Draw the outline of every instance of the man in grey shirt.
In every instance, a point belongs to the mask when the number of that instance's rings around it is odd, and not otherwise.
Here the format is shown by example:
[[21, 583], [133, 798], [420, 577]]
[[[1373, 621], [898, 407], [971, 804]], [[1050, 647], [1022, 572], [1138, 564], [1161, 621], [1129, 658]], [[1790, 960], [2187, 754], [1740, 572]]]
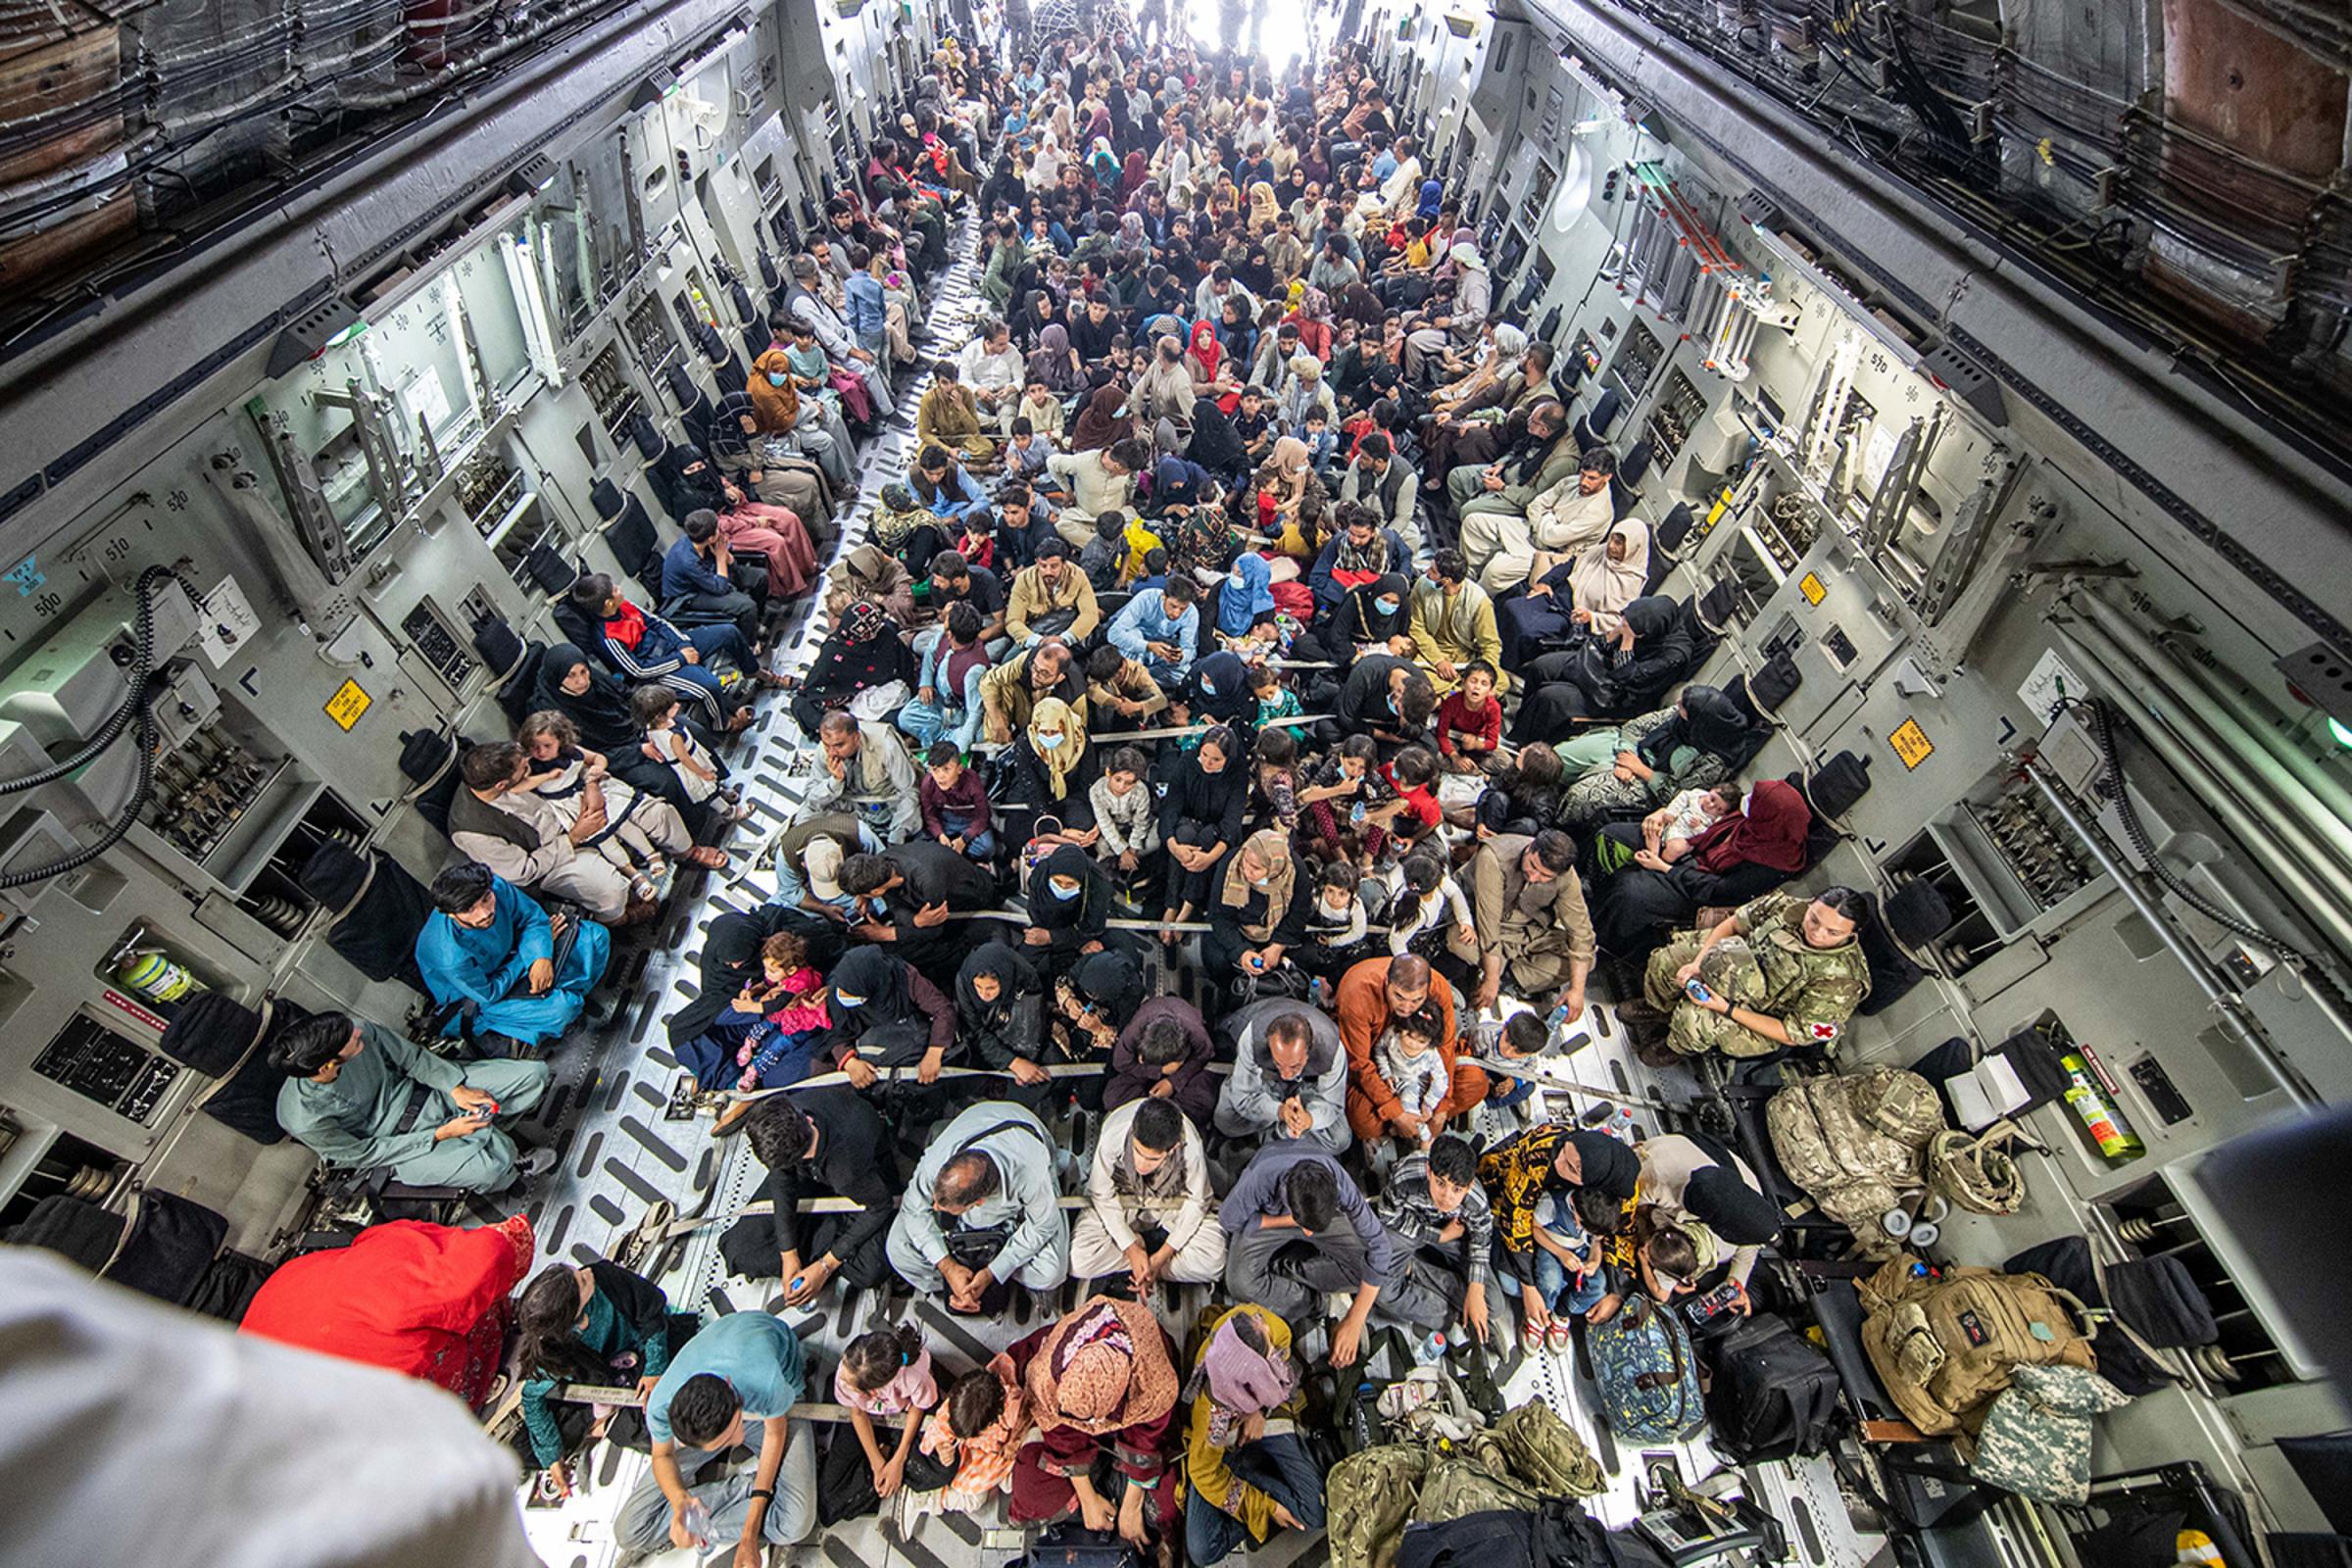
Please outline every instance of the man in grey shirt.
[[1055, 1289], [1070, 1277], [1070, 1236], [1055, 1181], [1055, 1146], [1035, 1114], [1011, 1102], [981, 1102], [970, 1106], [935, 1133], [903, 1196], [885, 1249], [892, 1266], [920, 1295], [947, 1291], [950, 1308], [964, 1313], [980, 1312], [993, 1288], [1015, 1283], [1038, 1292]]
[[1294, 1000], [1277, 998], [1254, 1003], [1231, 1015], [1237, 1043], [1236, 1062], [1221, 1091], [1213, 1118], [1215, 1129], [1230, 1140], [1262, 1137], [1271, 1145], [1301, 1141], [1333, 1153], [1347, 1149], [1351, 1137], [1344, 1112], [1348, 1061], [1337, 1025], [1329, 1016]]

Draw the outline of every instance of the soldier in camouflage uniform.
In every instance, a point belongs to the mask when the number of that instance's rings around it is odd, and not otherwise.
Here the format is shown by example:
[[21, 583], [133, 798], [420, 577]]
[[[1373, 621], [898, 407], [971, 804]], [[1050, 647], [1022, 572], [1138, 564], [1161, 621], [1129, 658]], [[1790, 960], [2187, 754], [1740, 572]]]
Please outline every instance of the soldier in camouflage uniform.
[[[1869, 992], [1869, 975], [1855, 930], [1864, 906], [1854, 890], [1835, 886], [1809, 901], [1788, 893], [1771, 893], [1746, 904], [1712, 931], [1690, 931], [1652, 954], [1643, 979], [1649, 1018], [1667, 1018], [1666, 1043], [1678, 1054], [1692, 1055], [1711, 1051], [1738, 1057], [1762, 1055], [1788, 1047], [1832, 1052], [1849, 1018]], [[1694, 1001], [1684, 987], [1695, 975], [1712, 995], [1706, 1003]], [[1631, 1024], [1642, 1021], [1642, 1009], [1622, 1009]]]

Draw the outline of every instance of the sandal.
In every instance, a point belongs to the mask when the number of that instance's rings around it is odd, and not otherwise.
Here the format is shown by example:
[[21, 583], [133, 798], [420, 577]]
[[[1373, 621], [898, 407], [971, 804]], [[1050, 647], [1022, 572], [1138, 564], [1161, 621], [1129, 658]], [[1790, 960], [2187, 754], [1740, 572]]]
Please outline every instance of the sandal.
[[709, 846], [694, 846], [685, 857], [692, 864], [710, 869], [722, 870], [730, 868], [731, 858], [724, 851]]

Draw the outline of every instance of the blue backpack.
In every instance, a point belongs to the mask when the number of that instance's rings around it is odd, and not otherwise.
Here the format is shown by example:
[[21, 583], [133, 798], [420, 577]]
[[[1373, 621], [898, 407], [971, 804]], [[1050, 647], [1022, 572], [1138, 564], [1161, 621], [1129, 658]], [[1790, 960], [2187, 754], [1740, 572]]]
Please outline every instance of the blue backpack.
[[1645, 1297], [1635, 1293], [1606, 1323], [1587, 1326], [1586, 1340], [1599, 1393], [1601, 1413], [1614, 1435], [1641, 1443], [1674, 1439], [1705, 1418], [1704, 1404], [1698, 1378], [1698, 1359], [1679, 1314], [1659, 1307]]

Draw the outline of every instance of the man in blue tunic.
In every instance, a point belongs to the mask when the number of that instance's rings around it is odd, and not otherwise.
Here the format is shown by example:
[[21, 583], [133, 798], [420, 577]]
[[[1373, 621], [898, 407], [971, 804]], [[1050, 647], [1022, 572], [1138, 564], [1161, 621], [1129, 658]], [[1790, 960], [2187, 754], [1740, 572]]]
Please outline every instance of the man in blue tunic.
[[[428, 890], [436, 908], [417, 938], [417, 964], [435, 1001], [452, 1011], [442, 1034], [478, 1040], [490, 1033], [505, 1034], [525, 1052], [560, 1037], [578, 1015], [609, 958], [610, 938], [605, 926], [569, 913], [551, 919], [536, 903], [477, 861], [464, 860], [442, 870]], [[559, 941], [569, 936], [568, 952], [558, 957]]]

